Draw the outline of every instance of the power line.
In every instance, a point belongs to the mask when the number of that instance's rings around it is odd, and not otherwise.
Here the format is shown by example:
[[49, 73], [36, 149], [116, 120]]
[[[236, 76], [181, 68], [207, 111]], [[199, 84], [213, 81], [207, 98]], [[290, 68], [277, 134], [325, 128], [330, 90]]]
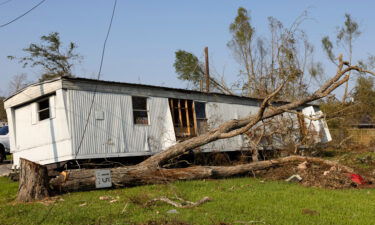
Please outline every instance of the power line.
[[[47, 0], [42, 0], [42, 1], [38, 3], [38, 4], [34, 6], [30, 9], [24, 13], [8, 22], [1, 25], [0, 24], [0, 28], [2, 28], [18, 20], [19, 19], [20, 19], [35, 9]], [[8, 3], [10, 1], [12, 0], [9, 0], [8, 2], [4, 2], [2, 3], [4, 4]]]
[[[98, 73], [97, 77], [98, 81], [100, 78], [103, 64], [106, 47], [107, 42], [110, 32], [112, 25], [115, 12], [117, 3], [117, 0], [115, 0], [114, 3], [111, 17], [105, 40], [103, 46], [101, 55], [101, 59]], [[92, 111], [93, 106], [95, 99], [97, 91], [98, 84], [96, 84], [94, 91], [93, 96], [90, 107], [88, 116], [86, 120], [85, 126], [83, 132], [82, 137], [79, 144], [78, 148], [75, 154], [75, 158], [76, 158], [81, 148], [86, 132], [89, 121]], [[77, 162], [78, 166], [80, 165]]]

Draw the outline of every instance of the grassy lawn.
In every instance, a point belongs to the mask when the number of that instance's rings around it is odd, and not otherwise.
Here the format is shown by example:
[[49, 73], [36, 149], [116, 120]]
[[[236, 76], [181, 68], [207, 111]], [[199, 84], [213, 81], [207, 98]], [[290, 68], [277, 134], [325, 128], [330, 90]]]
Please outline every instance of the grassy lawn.
[[[149, 223], [153, 221], [164, 222], [169, 221], [171, 225], [183, 222], [191, 224], [243, 224], [247, 221], [263, 221], [255, 224], [375, 224], [375, 190], [364, 189], [340, 190], [327, 190], [315, 188], [309, 188], [283, 182], [263, 182], [257, 179], [249, 178], [240, 178], [221, 180], [182, 182], [166, 185], [154, 185], [114, 190], [103, 190], [66, 194], [54, 203], [46, 205], [39, 202], [26, 204], [16, 204], [12, 202], [15, 198], [18, 184], [10, 181], [6, 178], [0, 178], [0, 224], [130, 224]], [[178, 214], [167, 214], [168, 210], [174, 209], [174, 207], [163, 203], [148, 207], [142, 206], [146, 201], [155, 197], [166, 196], [172, 198], [176, 195], [192, 202], [208, 196], [214, 200], [192, 209], [177, 209]], [[100, 200], [100, 196], [110, 196], [118, 200], [112, 203], [107, 200]]]

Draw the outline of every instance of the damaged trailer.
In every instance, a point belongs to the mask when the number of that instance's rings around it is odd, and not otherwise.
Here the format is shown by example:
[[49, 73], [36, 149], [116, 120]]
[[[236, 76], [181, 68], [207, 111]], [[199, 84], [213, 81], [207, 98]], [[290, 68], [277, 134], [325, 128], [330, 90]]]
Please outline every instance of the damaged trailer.
[[[244, 97], [215, 93], [205, 93], [197, 91], [146, 85], [114, 82], [80, 78], [63, 77], [53, 80], [33, 84], [6, 99], [4, 103], [8, 117], [11, 154], [13, 152], [14, 168], [19, 168], [19, 158], [24, 158], [42, 165], [50, 165], [74, 160], [95, 159], [141, 156], [148, 156], [164, 150], [177, 142], [203, 133], [227, 120], [241, 118], [257, 112], [262, 99]], [[242, 151], [246, 145], [246, 137], [240, 135], [229, 139], [220, 140], [207, 144], [200, 149], [205, 152], [224, 151]], [[316, 142], [327, 142], [331, 140], [331, 136], [324, 120], [311, 121], [301, 118], [297, 126], [304, 129], [312, 124], [314, 128], [320, 135]], [[306, 115], [313, 116], [321, 113], [317, 105], [307, 105], [297, 110]], [[285, 102], [276, 102], [273, 104], [285, 104]]]

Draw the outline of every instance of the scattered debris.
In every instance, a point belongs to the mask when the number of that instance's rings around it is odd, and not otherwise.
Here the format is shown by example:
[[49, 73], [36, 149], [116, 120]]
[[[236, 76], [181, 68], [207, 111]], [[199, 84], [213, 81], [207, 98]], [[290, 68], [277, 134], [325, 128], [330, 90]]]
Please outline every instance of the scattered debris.
[[119, 200], [119, 196], [115, 196], [117, 197], [115, 198], [111, 196], [100, 196], [99, 199], [102, 200], [107, 200], [105, 201], [109, 200], [109, 203], [113, 203], [118, 201]]
[[109, 196], [108, 196], [100, 196], [99, 199], [102, 200], [108, 200], [113, 198]]
[[168, 210], [167, 213], [170, 214], [178, 214], [179, 212], [175, 209], [170, 209], [172, 210]]
[[351, 180], [355, 183], [359, 185], [362, 185], [366, 183], [363, 177], [358, 174], [349, 174]]
[[304, 162], [299, 164], [297, 167], [299, 170], [303, 170], [307, 169], [308, 163], [309, 162], [305, 161]]
[[82, 207], [87, 205], [86, 201], [85, 203], [80, 204], [79, 207]]
[[200, 200], [196, 202], [193, 202], [187, 201], [177, 197], [176, 198], [181, 201], [181, 203], [173, 201], [168, 198], [164, 197], [158, 197], [160, 198], [156, 198], [149, 201], [144, 205], [148, 206], [151, 205], [158, 201], [164, 202], [169, 204], [178, 208], [190, 208], [198, 206], [204, 203], [212, 200], [211, 198], [207, 197], [205, 197]]
[[123, 214], [127, 211], [128, 203], [129, 202], [127, 202], [121, 212], [121, 214]]
[[363, 181], [369, 181], [364, 185], [357, 186], [359, 185], [347, 174], [357, 174], [348, 171], [339, 166], [332, 165], [316, 162], [309, 162], [306, 169], [298, 169], [298, 165], [301, 165], [301, 163], [291, 163], [279, 165], [277, 166], [260, 171], [256, 171], [256, 176], [261, 179], [272, 180], [285, 180], [291, 177], [291, 174], [299, 175], [302, 179], [299, 183], [304, 186], [309, 186], [332, 189], [357, 188], [355, 187], [366, 188], [370, 188], [375, 186], [374, 181], [371, 174], [367, 176], [363, 176], [367, 173], [360, 172], [363, 179]]
[[289, 178], [284, 181], [291, 182], [298, 182], [302, 181], [302, 177], [300, 175], [296, 174], [289, 177]]

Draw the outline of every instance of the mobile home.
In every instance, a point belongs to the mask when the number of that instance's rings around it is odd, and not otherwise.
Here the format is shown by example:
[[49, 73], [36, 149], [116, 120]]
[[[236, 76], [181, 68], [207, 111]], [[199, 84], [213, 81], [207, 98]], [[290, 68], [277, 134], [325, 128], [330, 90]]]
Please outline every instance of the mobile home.
[[[137, 156], [145, 156], [154, 154], [165, 149], [179, 141], [201, 134], [227, 120], [241, 118], [256, 113], [262, 100], [260, 99], [228, 95], [216, 93], [204, 93], [196, 91], [137, 84], [103, 81], [81, 78], [73, 78], [64, 77], [57, 79], [33, 84], [4, 100], [9, 125], [11, 154], [13, 152], [14, 166], [19, 166], [19, 158], [24, 158], [43, 165], [73, 160]], [[243, 148], [245, 140], [242, 135], [225, 140], [219, 140], [201, 147], [203, 151], [235, 151]], [[305, 111], [313, 112], [318, 110], [317, 106], [306, 106]], [[330, 140], [328, 129], [322, 128], [326, 133], [326, 141]]]

